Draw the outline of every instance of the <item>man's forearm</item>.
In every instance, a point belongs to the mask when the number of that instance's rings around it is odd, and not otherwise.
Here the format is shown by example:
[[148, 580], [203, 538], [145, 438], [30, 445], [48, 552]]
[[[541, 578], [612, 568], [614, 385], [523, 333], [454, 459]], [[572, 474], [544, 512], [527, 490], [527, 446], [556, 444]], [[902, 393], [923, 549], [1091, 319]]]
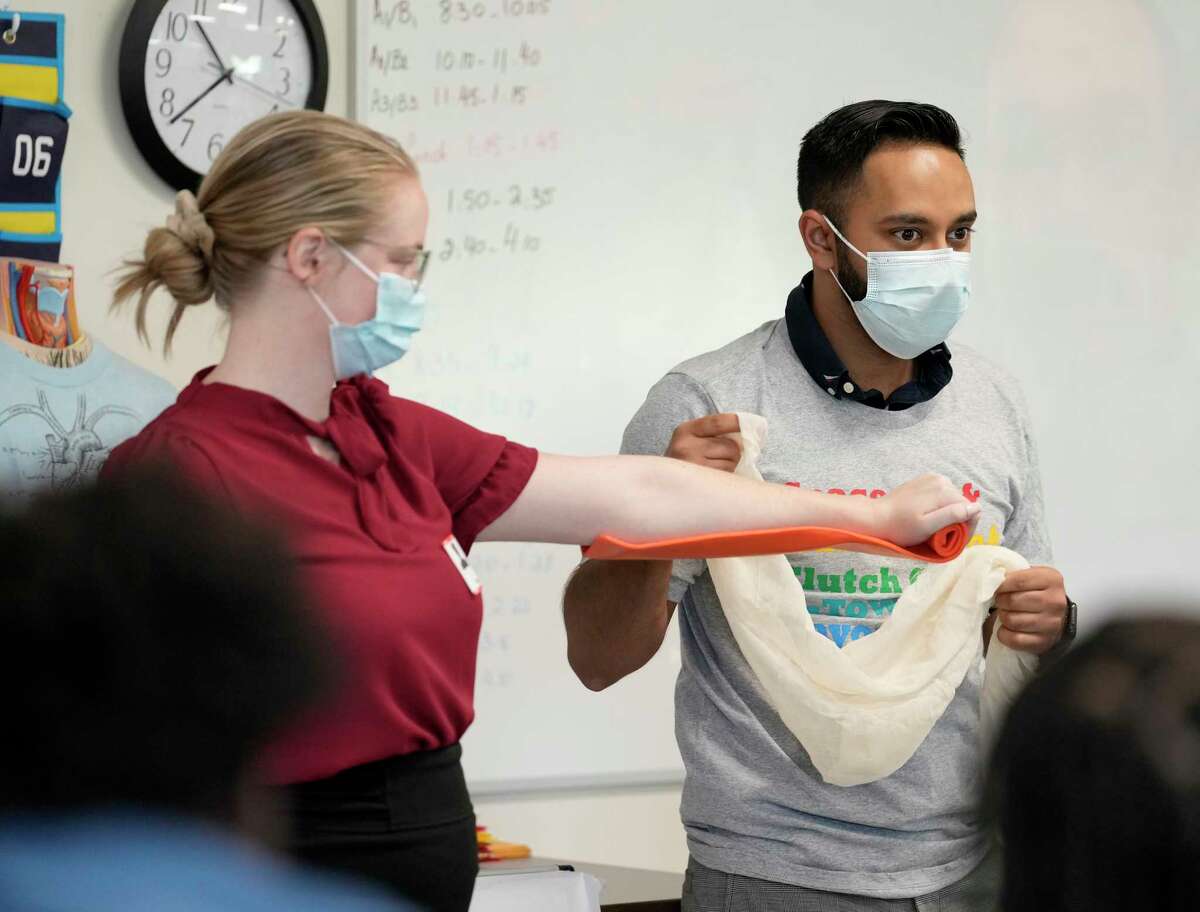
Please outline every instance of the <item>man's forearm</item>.
[[674, 607], [666, 600], [672, 564], [668, 561], [591, 561], [582, 565], [569, 581], [564, 598], [564, 617], [568, 640], [568, 661], [579, 679], [591, 690], [602, 690], [646, 664], [662, 644]]

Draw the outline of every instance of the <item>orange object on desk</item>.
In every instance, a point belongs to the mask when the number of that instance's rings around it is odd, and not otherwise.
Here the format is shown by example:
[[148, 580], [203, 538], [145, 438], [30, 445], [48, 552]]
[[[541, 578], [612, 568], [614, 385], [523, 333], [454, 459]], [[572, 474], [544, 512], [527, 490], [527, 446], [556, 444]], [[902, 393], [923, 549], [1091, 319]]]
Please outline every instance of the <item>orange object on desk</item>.
[[531, 857], [532, 852], [528, 846], [512, 843], [499, 841], [483, 826], [476, 826], [478, 858], [479, 862], [522, 859]]
[[636, 543], [629, 542], [603, 534], [582, 551], [585, 558], [599, 560], [661, 560], [722, 558], [794, 553], [831, 548], [900, 557], [931, 563], [946, 563], [958, 557], [966, 547], [969, 535], [968, 525], [961, 523], [945, 527], [920, 544], [907, 547], [868, 535], [845, 530], [820, 527], [796, 527], [716, 533]]
[[527, 846], [509, 843], [495, 842], [485, 846], [479, 846], [478, 858], [480, 862], [522, 859], [532, 857], [531, 849]]

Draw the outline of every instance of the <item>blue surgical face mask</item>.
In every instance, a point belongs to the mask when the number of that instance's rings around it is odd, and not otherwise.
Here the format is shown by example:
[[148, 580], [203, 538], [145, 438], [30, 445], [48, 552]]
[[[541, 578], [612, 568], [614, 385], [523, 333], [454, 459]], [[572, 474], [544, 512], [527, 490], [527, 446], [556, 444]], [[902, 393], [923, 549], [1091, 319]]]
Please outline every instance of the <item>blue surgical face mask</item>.
[[308, 291], [330, 320], [330, 339], [336, 378], [343, 379], [363, 373], [368, 375], [399, 360], [409, 351], [412, 336], [423, 327], [426, 302], [425, 296], [413, 281], [397, 274], [386, 272], [377, 274], [352, 253], [331, 241], [333, 245], [357, 268], [377, 284], [375, 316], [354, 326], [340, 323], [327, 305], [314, 289], [308, 286]]
[[898, 358], [911, 359], [945, 341], [966, 310], [970, 296], [970, 254], [947, 248], [938, 250], [861, 252], [848, 241], [827, 216], [829, 226], [848, 248], [867, 261], [867, 292], [861, 301], [852, 301], [834, 271], [829, 271], [851, 305], [865, 331], [880, 348]]
[[59, 318], [64, 316], [66, 309], [69, 290], [57, 288], [43, 281], [38, 284], [37, 301], [37, 309], [54, 317]]

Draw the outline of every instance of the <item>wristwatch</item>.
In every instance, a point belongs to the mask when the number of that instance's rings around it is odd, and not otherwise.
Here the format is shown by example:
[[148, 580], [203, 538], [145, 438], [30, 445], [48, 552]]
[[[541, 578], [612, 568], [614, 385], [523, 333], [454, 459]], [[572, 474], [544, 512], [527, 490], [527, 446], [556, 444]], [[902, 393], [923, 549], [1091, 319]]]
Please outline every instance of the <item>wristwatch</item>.
[[1060, 641], [1073, 642], [1077, 633], [1078, 605], [1067, 594], [1067, 606], [1068, 610], [1062, 640]]
[[1078, 605], [1067, 595], [1067, 611], [1062, 634], [1058, 642], [1042, 656], [1043, 664], [1056, 660], [1068, 651], [1075, 640], [1077, 632]]

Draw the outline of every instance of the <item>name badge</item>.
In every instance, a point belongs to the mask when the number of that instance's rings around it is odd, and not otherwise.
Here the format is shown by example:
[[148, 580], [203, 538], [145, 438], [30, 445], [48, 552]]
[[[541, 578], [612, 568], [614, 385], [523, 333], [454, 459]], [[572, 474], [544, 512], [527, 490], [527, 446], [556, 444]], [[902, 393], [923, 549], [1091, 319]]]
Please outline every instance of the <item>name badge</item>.
[[482, 590], [482, 584], [478, 576], [470, 565], [466, 554], [461, 545], [454, 536], [450, 535], [443, 542], [443, 548], [458, 571], [472, 595], [479, 595]]

